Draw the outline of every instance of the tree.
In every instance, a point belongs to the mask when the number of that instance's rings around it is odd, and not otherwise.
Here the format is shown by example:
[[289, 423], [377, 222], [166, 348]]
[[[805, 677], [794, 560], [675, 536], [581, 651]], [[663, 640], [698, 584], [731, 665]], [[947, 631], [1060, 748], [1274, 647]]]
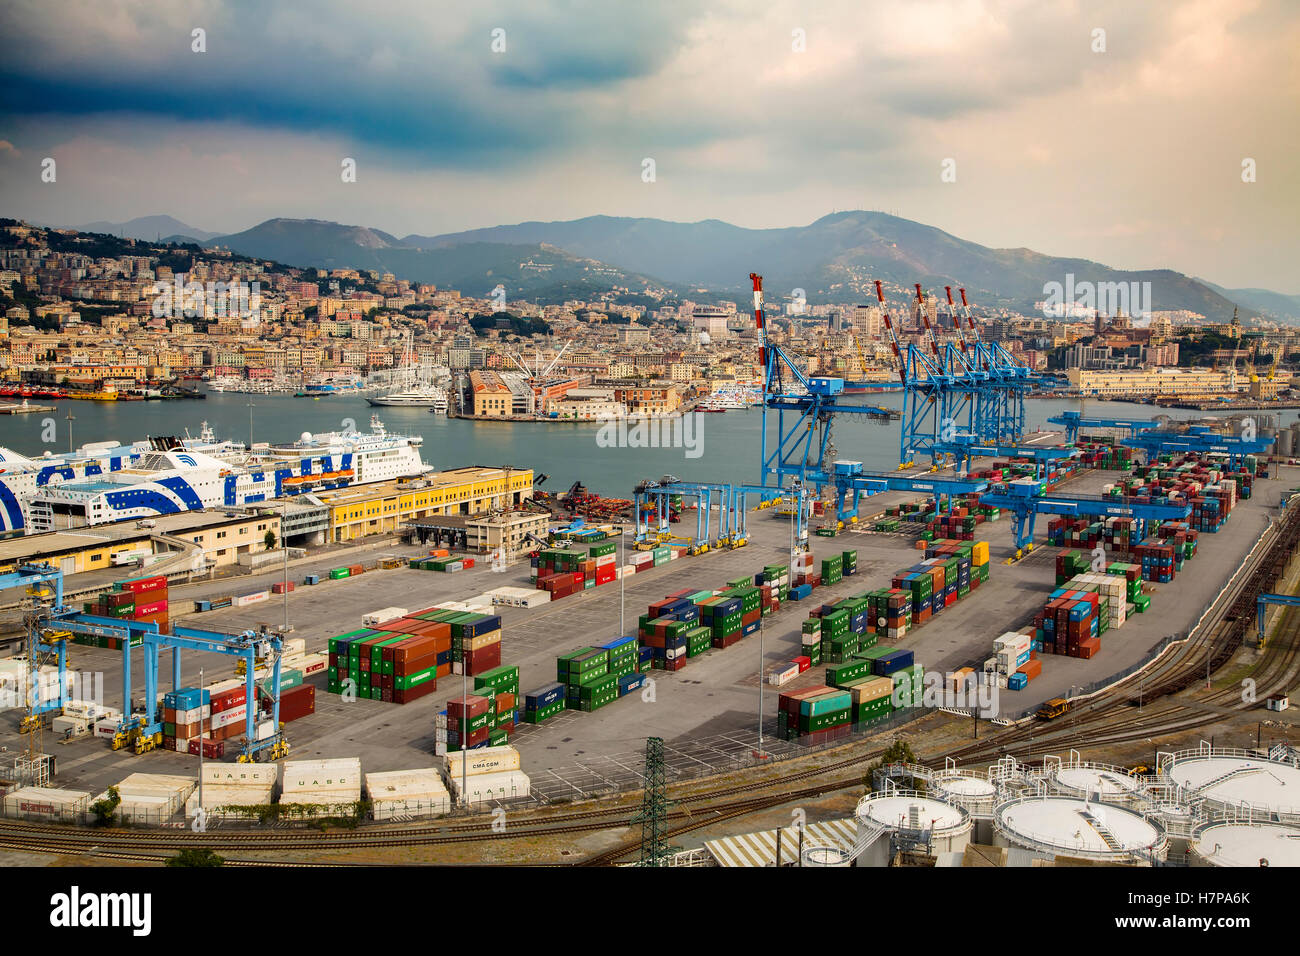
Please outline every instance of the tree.
[[264, 545], [267, 550], [271, 550], [276, 547], [277, 537], [273, 531], [267, 530], [264, 536]]
[[[906, 764], [913, 764], [918, 763], [916, 757], [910, 746], [904, 738], [898, 738], [884, 752], [879, 760], [870, 765], [863, 779], [864, 786], [869, 790], [874, 790], [874, 775], [876, 771], [883, 769], [886, 765], [899, 763]], [[922, 784], [917, 782], [918, 790]]]
[[109, 787], [106, 793], [106, 798], [95, 802], [89, 807], [94, 817], [93, 826], [106, 826], [110, 824], [116, 810], [120, 803], [120, 793], [116, 787]]
[[166, 865], [170, 867], [218, 867], [223, 865], [223, 858], [208, 848], [187, 848], [179, 852], [176, 856], [167, 859]]

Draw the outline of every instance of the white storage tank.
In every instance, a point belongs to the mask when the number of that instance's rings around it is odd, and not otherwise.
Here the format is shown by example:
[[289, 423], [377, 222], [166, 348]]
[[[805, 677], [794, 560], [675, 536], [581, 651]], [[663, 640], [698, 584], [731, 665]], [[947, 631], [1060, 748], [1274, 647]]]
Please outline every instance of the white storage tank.
[[1189, 853], [1189, 865], [1227, 867], [1300, 867], [1300, 827], [1275, 823], [1220, 822], [1204, 824], [1195, 830]]
[[1128, 808], [1117, 805], [1094, 803], [1068, 796], [1033, 796], [1013, 799], [1000, 805], [995, 812], [994, 844], [1117, 864], [1165, 859], [1167, 855], [1167, 837], [1161, 825]]
[[932, 775], [929, 790], [937, 798], [965, 808], [971, 814], [973, 826], [972, 839], [979, 843], [989, 843], [992, 838], [991, 819], [998, 800], [997, 786], [985, 776], [977, 772], [951, 768]]
[[1300, 822], [1300, 768], [1290, 763], [1255, 756], [1244, 751], [1211, 750], [1206, 749], [1159, 755], [1161, 776], [1182, 794], [1184, 800], [1203, 799], [1209, 812], [1222, 812], [1239, 809], [1265, 810], [1277, 815], [1285, 822]]
[[1113, 803], [1130, 804], [1140, 797], [1144, 784], [1141, 779], [1131, 775], [1121, 768], [1101, 764], [1076, 761], [1068, 764], [1058, 764], [1049, 771], [1049, 777], [1054, 791], [1065, 795]]
[[800, 865], [807, 867], [847, 867], [851, 866], [852, 861], [849, 853], [841, 848], [828, 846], [805, 847], [801, 856]]
[[912, 791], [891, 791], [864, 795], [858, 803], [855, 813], [859, 836], [867, 832], [883, 828], [884, 832], [863, 853], [855, 862], [857, 866], [887, 866], [890, 858], [890, 833], [900, 830], [930, 830], [930, 852], [934, 854], [963, 850], [970, 843], [972, 826], [971, 815], [964, 807]]

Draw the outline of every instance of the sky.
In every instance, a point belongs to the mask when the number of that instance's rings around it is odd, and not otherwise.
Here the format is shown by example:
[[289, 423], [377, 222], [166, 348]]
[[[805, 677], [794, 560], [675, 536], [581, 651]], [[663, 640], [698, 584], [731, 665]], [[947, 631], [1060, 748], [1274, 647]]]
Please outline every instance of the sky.
[[[802, 2], [515, 0], [273, 3], [208, 0], [8, 0], [0, 10], [0, 215], [66, 226], [167, 213], [199, 229], [233, 233], [273, 217], [315, 218], [373, 227], [400, 236], [602, 214], [690, 221], [720, 219], [747, 227], [802, 226], [834, 211], [877, 208], [982, 244], [1092, 259], [1122, 269], [1170, 268], [1226, 285], [1300, 292], [1300, 5], [1291, 0], [1060, 2], [1053, 0], [806, 0]], [[343, 160], [355, 160], [355, 182], [343, 182]], [[44, 160], [54, 159], [55, 182], [41, 180]]]

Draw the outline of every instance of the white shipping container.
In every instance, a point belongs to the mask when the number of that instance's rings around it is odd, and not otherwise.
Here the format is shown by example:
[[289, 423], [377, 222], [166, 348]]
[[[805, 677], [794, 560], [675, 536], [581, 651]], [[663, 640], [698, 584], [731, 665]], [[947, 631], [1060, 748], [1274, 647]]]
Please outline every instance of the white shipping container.
[[521, 771], [503, 773], [471, 775], [466, 782], [466, 792], [462, 795], [459, 777], [451, 780], [452, 790], [458, 801], [466, 798], [470, 805], [495, 800], [506, 800], [527, 797], [530, 793], [530, 778]]
[[462, 763], [466, 762], [465, 753], [469, 754], [464, 772], [470, 775], [505, 772], [519, 770], [521, 765], [519, 752], [511, 745], [502, 745], [493, 747], [479, 748], [466, 752], [456, 752], [446, 755], [445, 764], [448, 775], [459, 777], [462, 773]]
[[359, 783], [355, 791], [321, 790], [305, 790], [282, 794], [278, 802], [283, 805], [302, 804], [315, 804], [333, 807], [354, 803], [361, 799]]
[[87, 810], [92, 796], [89, 792], [39, 787], [24, 787], [6, 794], [4, 800], [5, 816], [12, 818], [45, 819], [70, 819], [74, 814]]
[[[272, 801], [273, 789], [269, 787], [253, 787], [209, 786], [205, 785], [202, 796], [202, 805], [209, 815], [225, 816], [220, 808], [258, 805], [269, 805]], [[199, 805], [199, 795], [196, 790], [185, 803], [185, 811], [187, 818], [192, 817]]]
[[301, 655], [306, 653], [306, 642], [304, 638], [298, 638], [286, 638], [282, 640], [282, 650], [283, 656]]
[[398, 818], [417, 818], [428, 817], [450, 812], [452, 806], [451, 795], [444, 790], [438, 793], [414, 794], [401, 798], [372, 800], [372, 818], [377, 821], [390, 820]]
[[204, 763], [202, 774], [205, 788], [215, 786], [256, 789], [274, 786], [278, 778], [279, 767], [275, 764], [254, 764], [213, 762], [209, 761]]
[[285, 762], [283, 770], [283, 790], [285, 794], [304, 792], [325, 792], [356, 793], [351, 799], [359, 799], [361, 784], [361, 767], [359, 758], [341, 758], [325, 760], [302, 760]]
[[365, 774], [365, 792], [372, 801], [409, 799], [426, 795], [447, 794], [440, 772], [435, 767], [419, 769]]
[[89, 723], [84, 717], [57, 716], [53, 719], [51, 727], [52, 733], [58, 737], [80, 736], [88, 731]]
[[362, 619], [363, 625], [370, 626], [383, 622], [394, 620], [406, 616], [408, 612], [406, 608], [391, 606], [365, 614]]
[[328, 667], [328, 656], [325, 654], [316, 654], [303, 657], [297, 667], [302, 671], [304, 678], [312, 675], [325, 672]]
[[94, 736], [98, 738], [112, 739], [115, 735], [120, 720], [116, 718], [104, 718], [97, 721], [94, 725]]
[[262, 602], [268, 600], [270, 592], [265, 590], [244, 595], [236, 596], [233, 600], [233, 605], [237, 607], [242, 607]]
[[247, 717], [247, 706], [244, 702], [235, 707], [216, 713], [211, 719], [211, 724], [213, 731], [236, 723], [246, 723]]
[[276, 735], [276, 723], [273, 721], [263, 721], [257, 725], [256, 732], [258, 741], [268, 740]]

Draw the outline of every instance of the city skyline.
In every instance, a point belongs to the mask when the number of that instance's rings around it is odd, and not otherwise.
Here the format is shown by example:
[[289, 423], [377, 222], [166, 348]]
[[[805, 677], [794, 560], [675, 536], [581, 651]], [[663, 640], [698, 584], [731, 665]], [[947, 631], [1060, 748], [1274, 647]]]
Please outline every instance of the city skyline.
[[[770, 7], [756, 16], [727, 3], [605, 10], [595, 5], [513, 11], [491, 3], [452, 18], [444, 5], [392, 3], [361, 19], [341, 6], [260, 12], [245, 4], [84, 6], [70, 32], [34, 4], [13, 6], [6, 17], [16, 52], [0, 70], [0, 204], [6, 214], [64, 226], [166, 213], [204, 230], [233, 233], [274, 217], [314, 218], [424, 236], [503, 224], [612, 214], [691, 222], [714, 218], [752, 228], [807, 224], [836, 209], [883, 209], [984, 245], [1093, 259], [1121, 269], [1170, 268], [1224, 285], [1300, 293], [1291, 267], [1300, 246], [1292, 221], [1297, 195], [1295, 124], [1270, 120], [1293, 113], [1298, 71], [1286, 54], [1300, 32], [1300, 16], [1284, 4], [1094, 5], [1084, 12], [1009, 2]], [[40, 180], [45, 157], [57, 161], [56, 182]], [[341, 181], [342, 160], [356, 160], [356, 182]], [[1242, 181], [1247, 158], [1255, 162], [1256, 182]]]

